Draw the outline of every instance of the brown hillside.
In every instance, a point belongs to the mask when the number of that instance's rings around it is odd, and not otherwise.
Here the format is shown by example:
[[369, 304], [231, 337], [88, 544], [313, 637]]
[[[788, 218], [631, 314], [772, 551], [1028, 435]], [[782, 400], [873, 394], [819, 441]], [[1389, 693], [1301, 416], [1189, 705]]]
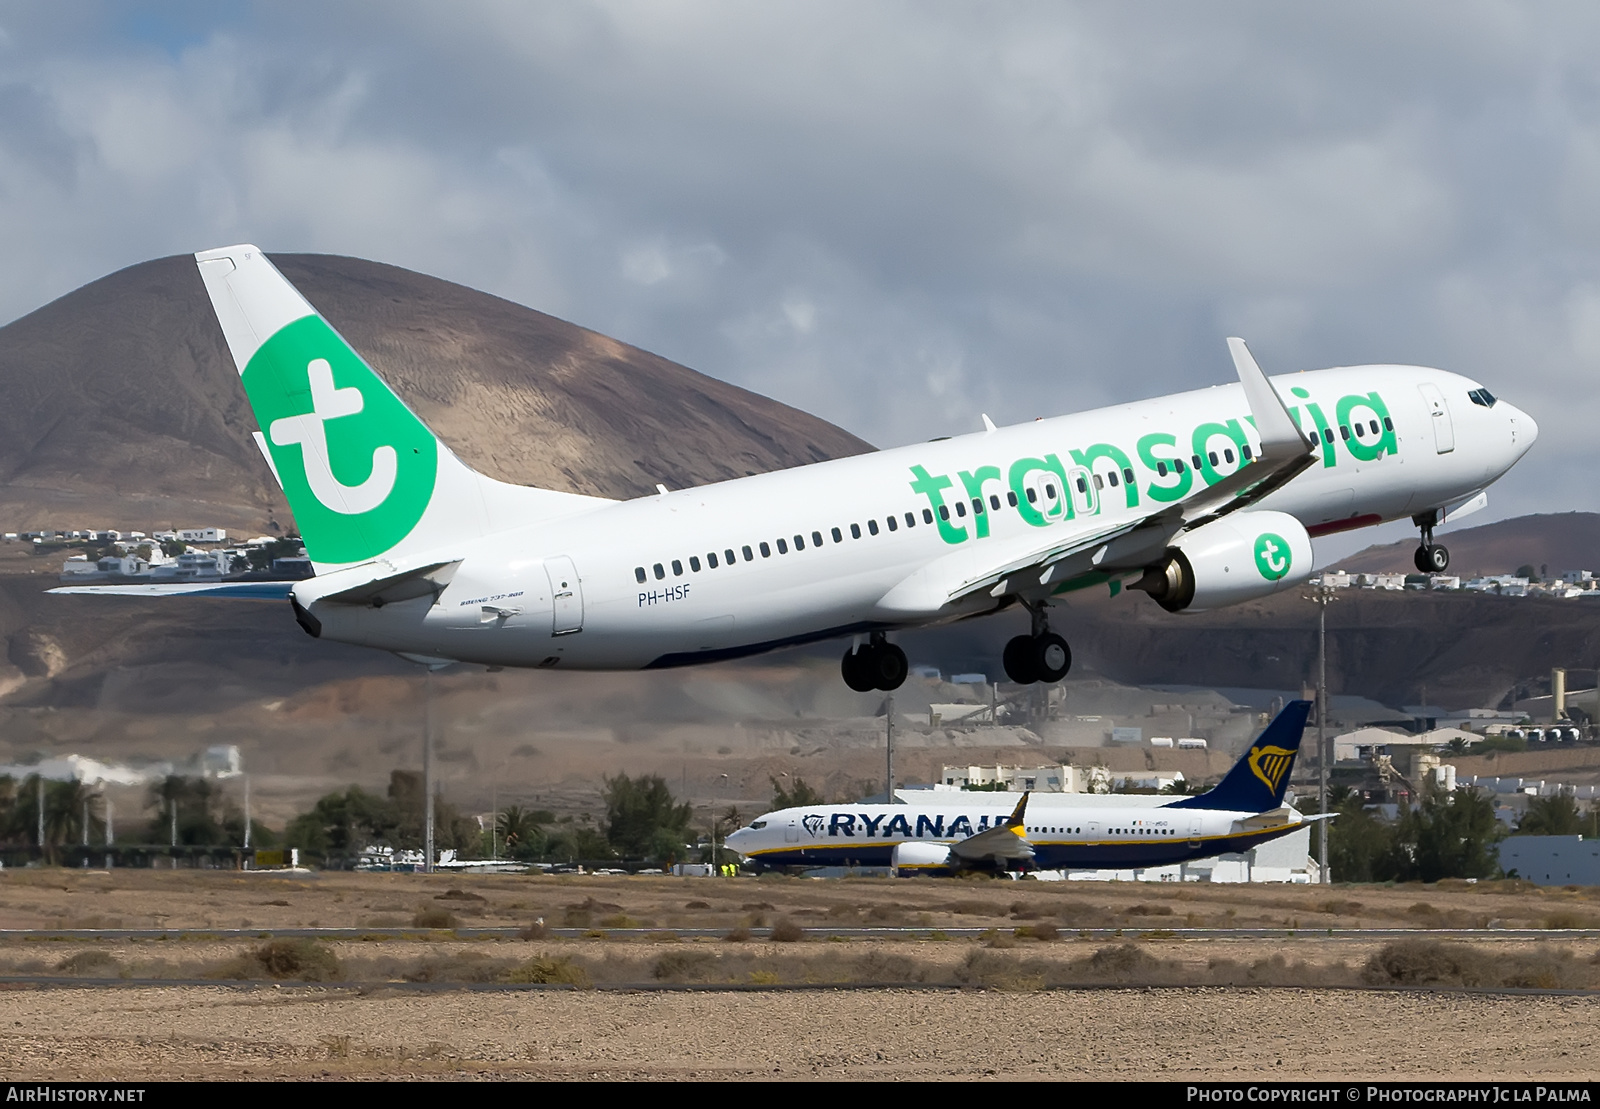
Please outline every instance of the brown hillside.
[[[466, 462], [505, 481], [622, 498], [650, 492], [658, 481], [676, 488], [858, 453], [871, 446], [822, 420], [540, 312], [436, 278], [365, 260], [321, 255], [282, 255], [275, 263]], [[0, 329], [0, 521], [8, 531], [45, 526], [143, 527], [211, 523], [255, 534], [270, 524], [291, 528], [282, 499], [249, 436], [256, 426], [191, 258], [179, 256], [139, 264], [87, 285]]]
[[[1600, 569], [1600, 514], [1584, 512], [1524, 516], [1440, 535], [1439, 539], [1451, 553], [1451, 574], [1474, 575], [1512, 573], [1522, 565], [1545, 566], [1553, 576], [1570, 569]], [[1399, 543], [1371, 547], [1338, 562], [1338, 568], [1353, 572], [1414, 571], [1412, 560], [1417, 543], [1413, 538]]]

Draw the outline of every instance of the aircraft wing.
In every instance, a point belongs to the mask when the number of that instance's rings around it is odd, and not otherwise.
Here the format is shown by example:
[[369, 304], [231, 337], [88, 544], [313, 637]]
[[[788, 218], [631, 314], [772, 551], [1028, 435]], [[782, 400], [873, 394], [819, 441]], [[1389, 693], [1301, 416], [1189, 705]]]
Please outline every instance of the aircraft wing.
[[289, 596], [297, 581], [215, 581], [203, 582], [67, 586], [50, 589], [46, 593], [61, 595], [103, 595], [137, 597], [206, 597], [241, 600], [280, 601]]
[[1025, 837], [1025, 811], [1030, 794], [1025, 793], [1010, 816], [1003, 822], [975, 835], [956, 842], [951, 847], [951, 853], [964, 862], [974, 863], [992, 860], [1002, 864], [1008, 860], [1033, 858], [1033, 848]]
[[1088, 572], [1132, 569], [1156, 559], [1180, 530], [1197, 526], [1256, 503], [1291, 480], [1315, 461], [1311, 445], [1241, 339], [1231, 337], [1228, 342], [1261, 444], [1260, 454], [1227, 477], [1144, 517], [1108, 525], [1093, 516], [1077, 525], [1051, 527], [1041, 536], [1024, 536], [1009, 549], [988, 545], [970, 552], [958, 551], [917, 572], [885, 596], [880, 606], [886, 609], [935, 609], [985, 593], [993, 597], [1048, 586]]

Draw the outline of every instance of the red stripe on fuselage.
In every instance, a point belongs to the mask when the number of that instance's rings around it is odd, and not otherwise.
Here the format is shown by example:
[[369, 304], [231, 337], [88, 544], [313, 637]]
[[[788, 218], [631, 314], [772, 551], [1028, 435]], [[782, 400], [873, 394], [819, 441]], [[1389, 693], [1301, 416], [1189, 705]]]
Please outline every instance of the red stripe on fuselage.
[[1345, 519], [1307, 526], [1308, 536], [1317, 537], [1379, 524], [1383, 522], [1383, 518], [1376, 514], [1366, 514]]

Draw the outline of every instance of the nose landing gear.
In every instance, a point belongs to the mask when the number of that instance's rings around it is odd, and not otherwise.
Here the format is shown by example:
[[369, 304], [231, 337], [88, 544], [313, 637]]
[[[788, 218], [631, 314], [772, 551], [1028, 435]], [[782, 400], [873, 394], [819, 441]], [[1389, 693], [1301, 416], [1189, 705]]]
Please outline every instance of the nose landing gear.
[[1045, 607], [1042, 602], [1029, 607], [1033, 623], [1032, 634], [1013, 638], [1004, 649], [1002, 660], [1005, 671], [1011, 680], [1019, 684], [1031, 684], [1037, 682], [1053, 683], [1062, 679], [1070, 671], [1072, 660], [1071, 650], [1064, 638], [1049, 630]]
[[1414, 564], [1419, 572], [1427, 574], [1444, 572], [1449, 566], [1450, 558], [1448, 550], [1444, 546], [1433, 543], [1433, 529], [1438, 520], [1437, 510], [1413, 517], [1413, 522], [1417, 524], [1421, 531], [1421, 544], [1414, 554]]
[[887, 692], [895, 690], [903, 684], [909, 669], [907, 657], [901, 648], [887, 641], [883, 633], [874, 632], [867, 643], [846, 652], [841, 662], [841, 673], [848, 687], [857, 692], [868, 692], [875, 689]]

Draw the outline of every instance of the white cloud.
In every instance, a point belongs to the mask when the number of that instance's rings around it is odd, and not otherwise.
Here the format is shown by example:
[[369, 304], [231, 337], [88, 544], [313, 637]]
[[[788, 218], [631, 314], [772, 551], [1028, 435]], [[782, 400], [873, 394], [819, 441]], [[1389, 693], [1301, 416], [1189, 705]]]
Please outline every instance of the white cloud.
[[246, 238], [268, 249], [353, 253], [430, 272], [519, 300], [812, 410], [882, 444], [974, 427], [981, 410], [1005, 421], [1228, 379], [1223, 335], [1242, 332], [1275, 369], [1384, 360], [1432, 363], [1476, 375], [1538, 417], [1547, 434], [1505, 485], [1519, 508], [1600, 507], [1587, 482], [1547, 479], [1544, 468], [1595, 470], [1580, 393], [1595, 376], [1600, 284], [1600, 88], [1590, 75], [1600, 44], [1600, 12], [1577, 2], [1530, 7], [1497, 0], [1411, 5], [1051, 5], [984, 8], [938, 3], [475, 3], [398, 5], [357, 0], [337, 6], [284, 2], [229, 16], [195, 6], [152, 36], [130, 36], [113, 3], [52, 20], [25, 7], [7, 11], [0, 56], [0, 319], [140, 259]]

